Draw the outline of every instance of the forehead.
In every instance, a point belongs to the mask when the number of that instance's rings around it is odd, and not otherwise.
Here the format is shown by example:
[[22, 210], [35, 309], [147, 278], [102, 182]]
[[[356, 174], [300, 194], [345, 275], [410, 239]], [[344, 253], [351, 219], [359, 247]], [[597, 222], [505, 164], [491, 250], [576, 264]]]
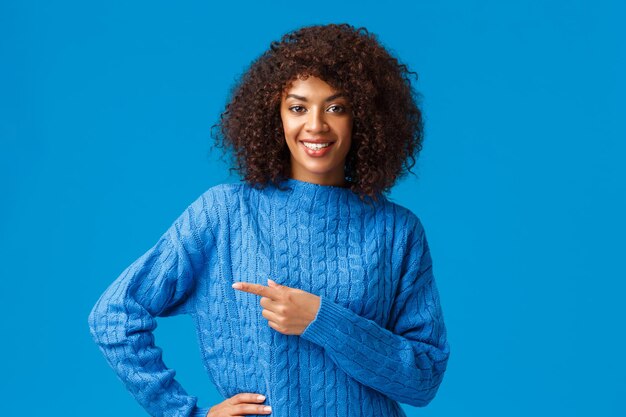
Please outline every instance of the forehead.
[[288, 94], [294, 94], [313, 98], [320, 97], [326, 98], [329, 95], [338, 93], [339, 91], [323, 80], [314, 76], [310, 76], [305, 79], [301, 78], [296, 78], [289, 84], [285, 88], [283, 92], [283, 98]]

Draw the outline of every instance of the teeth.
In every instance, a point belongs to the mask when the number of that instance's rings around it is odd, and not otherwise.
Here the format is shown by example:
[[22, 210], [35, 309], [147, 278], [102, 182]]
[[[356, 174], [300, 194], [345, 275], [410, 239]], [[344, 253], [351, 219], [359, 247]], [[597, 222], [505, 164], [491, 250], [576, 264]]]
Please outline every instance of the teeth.
[[303, 142], [304, 146], [305, 146], [310, 149], [315, 150], [317, 150], [330, 146], [330, 143], [317, 144], [305, 142]]

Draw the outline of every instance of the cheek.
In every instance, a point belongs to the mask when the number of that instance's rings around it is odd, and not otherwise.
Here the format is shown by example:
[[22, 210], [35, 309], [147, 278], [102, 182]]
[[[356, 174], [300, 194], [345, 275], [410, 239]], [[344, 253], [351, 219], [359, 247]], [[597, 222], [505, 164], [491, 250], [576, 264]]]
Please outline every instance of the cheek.
[[284, 124], [283, 126], [285, 138], [291, 142], [296, 135], [296, 134], [294, 131], [293, 127], [288, 124]]
[[347, 139], [351, 138], [352, 130], [352, 120], [347, 120], [339, 127], [342, 137], [346, 138]]
[[290, 118], [282, 117], [282, 124], [284, 132], [286, 137], [289, 138], [294, 135], [297, 131], [297, 127], [293, 120], [288, 119]]

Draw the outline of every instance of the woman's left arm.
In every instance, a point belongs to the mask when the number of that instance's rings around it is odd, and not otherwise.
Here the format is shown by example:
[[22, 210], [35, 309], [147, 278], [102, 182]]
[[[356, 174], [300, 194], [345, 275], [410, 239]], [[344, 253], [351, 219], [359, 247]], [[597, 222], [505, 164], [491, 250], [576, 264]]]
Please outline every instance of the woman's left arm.
[[322, 296], [317, 315], [300, 336], [324, 348], [329, 357], [345, 372], [359, 382], [380, 392], [397, 401], [419, 407], [426, 406], [435, 396], [446, 370], [450, 349], [437, 287], [432, 271], [432, 261], [428, 244], [422, 225], [418, 220], [407, 255], [403, 262], [400, 286], [391, 311], [390, 330]]

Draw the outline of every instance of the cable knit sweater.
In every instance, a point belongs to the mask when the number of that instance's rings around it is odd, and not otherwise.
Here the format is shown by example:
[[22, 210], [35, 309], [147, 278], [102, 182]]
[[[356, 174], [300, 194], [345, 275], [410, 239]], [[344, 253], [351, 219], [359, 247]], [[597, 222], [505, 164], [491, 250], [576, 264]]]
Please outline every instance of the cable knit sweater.
[[[205, 416], [209, 409], [197, 406], [197, 398], [188, 394], [175, 378], [175, 371], [166, 367], [152, 332], [157, 325], [156, 317], [189, 313], [193, 318], [206, 371], [224, 399], [243, 392], [265, 394], [265, 405], [272, 405], [271, 417], [369, 416], [386, 417], [405, 415], [398, 402], [424, 407], [434, 398], [447, 366], [449, 346], [424, 228], [415, 214], [381, 195], [378, 201], [362, 200], [347, 188], [319, 185], [289, 178], [278, 186], [255, 189], [244, 182], [212, 186], [191, 204], [148, 251], [126, 268], [101, 296], [89, 315], [90, 332], [112, 368], [137, 400], [152, 416]], [[230, 284], [241, 281], [267, 285], [267, 279], [320, 296], [320, 306], [315, 318], [300, 335], [285, 335], [271, 328], [262, 313], [259, 296], [233, 289]]]

